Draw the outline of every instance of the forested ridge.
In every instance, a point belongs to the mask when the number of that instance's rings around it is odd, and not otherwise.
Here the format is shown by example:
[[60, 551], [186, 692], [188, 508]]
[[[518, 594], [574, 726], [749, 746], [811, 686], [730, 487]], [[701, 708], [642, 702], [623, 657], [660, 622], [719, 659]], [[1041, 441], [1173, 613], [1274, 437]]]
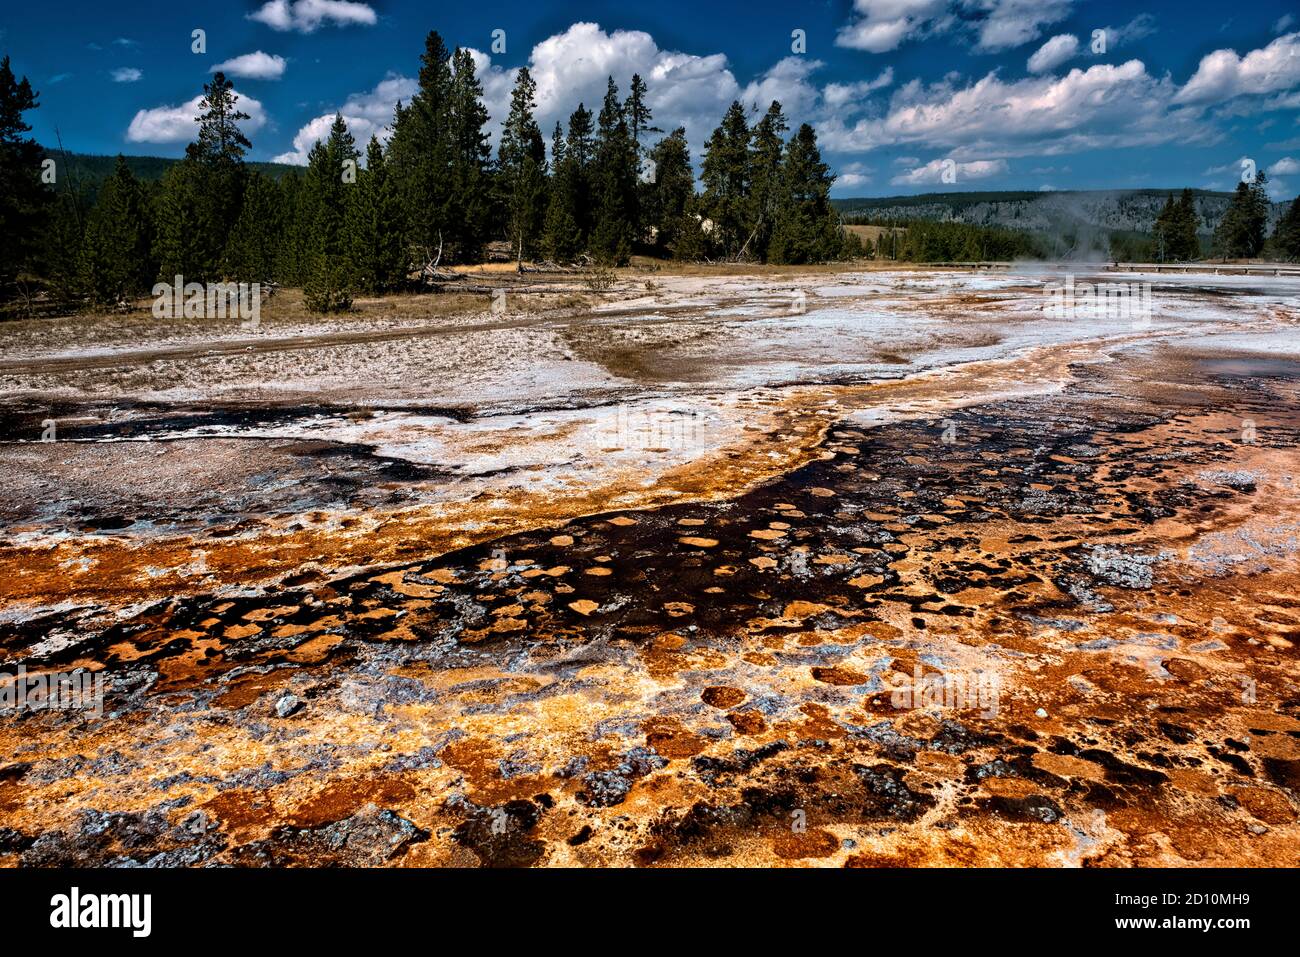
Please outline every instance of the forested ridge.
[[[1050, 259], [1107, 258], [1130, 261], [1185, 262], [1208, 258], [1251, 258], [1300, 259], [1299, 210], [1294, 202], [1270, 202], [1267, 193], [1267, 176], [1260, 171], [1250, 182], [1240, 182], [1234, 192], [1224, 193], [1186, 188], [1179, 190], [1004, 191], [933, 193], [907, 197], [833, 199], [846, 224], [878, 226], [886, 230], [884, 257], [930, 261], [1035, 257]], [[909, 229], [915, 231], [915, 241], [902, 242]], [[985, 249], [989, 255], [972, 255]]]

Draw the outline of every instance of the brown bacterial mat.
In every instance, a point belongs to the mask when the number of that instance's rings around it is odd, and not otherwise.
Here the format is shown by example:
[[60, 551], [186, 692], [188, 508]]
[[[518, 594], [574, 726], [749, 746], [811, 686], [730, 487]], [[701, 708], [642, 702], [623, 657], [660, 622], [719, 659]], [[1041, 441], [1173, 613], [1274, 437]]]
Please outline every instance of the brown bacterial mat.
[[155, 597], [91, 628], [74, 608], [0, 628], [3, 671], [105, 670], [109, 721], [73, 712], [32, 712], [0, 726], [0, 862], [30, 865], [542, 865], [1293, 865], [1300, 862], [1300, 577], [1296, 555], [1300, 531], [1300, 362], [1191, 354], [1164, 348], [1079, 368], [1067, 389], [873, 428], [831, 418], [805, 465], [722, 499], [599, 514], [445, 551], [415, 538], [402, 542], [402, 561], [332, 570], [308, 549], [257, 552], [282, 578], [273, 586]]

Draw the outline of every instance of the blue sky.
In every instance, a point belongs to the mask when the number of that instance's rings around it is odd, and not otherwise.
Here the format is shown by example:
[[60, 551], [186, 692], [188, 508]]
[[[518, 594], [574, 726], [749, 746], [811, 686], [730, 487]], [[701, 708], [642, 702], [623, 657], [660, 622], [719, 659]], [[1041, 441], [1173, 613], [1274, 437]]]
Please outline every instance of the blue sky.
[[[1300, 191], [1300, 12], [1273, 0], [1237, 5], [1201, 0], [1144, 3], [1067, 0], [872, 0], [616, 3], [599, 0], [553, 4], [499, 0], [490, 4], [331, 0], [208, 3], [186, 10], [132, 0], [72, 3], [8, 4], [0, 24], [0, 47], [40, 93], [42, 106], [31, 117], [38, 139], [83, 152], [179, 156], [193, 133], [191, 104], [214, 67], [225, 64], [245, 102], [253, 158], [299, 162], [339, 109], [361, 139], [383, 134], [397, 99], [409, 99], [426, 31], [437, 28], [449, 45], [474, 48], [494, 124], [505, 113], [515, 70], [526, 63], [538, 81], [540, 119], [546, 132], [581, 100], [598, 105], [608, 72], [625, 88], [633, 71], [646, 77], [658, 127], [685, 125], [697, 151], [732, 99], [763, 108], [776, 97], [794, 120], [816, 125], [826, 158], [838, 175], [836, 195], [889, 195], [957, 189], [1234, 187], [1245, 159], [1270, 172], [1275, 199]], [[206, 52], [193, 53], [193, 30], [205, 30]], [[492, 48], [497, 30], [504, 31], [504, 52]]]

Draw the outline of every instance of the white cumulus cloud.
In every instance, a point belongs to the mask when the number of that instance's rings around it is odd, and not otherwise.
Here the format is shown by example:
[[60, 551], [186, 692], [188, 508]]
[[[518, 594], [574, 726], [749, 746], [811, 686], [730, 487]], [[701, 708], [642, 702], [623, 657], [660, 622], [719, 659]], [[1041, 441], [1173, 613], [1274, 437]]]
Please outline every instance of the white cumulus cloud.
[[697, 55], [660, 48], [648, 32], [629, 30], [604, 31], [597, 23], [581, 22], [536, 44], [529, 56], [529, 69], [537, 84], [538, 113], [546, 131], [558, 120], [565, 120], [581, 100], [589, 110], [598, 111], [605, 92], [607, 77], [611, 74], [625, 96], [633, 73], [639, 73], [646, 82], [655, 125], [668, 130], [679, 124], [687, 127], [689, 141], [698, 145], [719, 121], [728, 104], [741, 95], [740, 87], [729, 68], [725, 54]]
[[293, 149], [274, 157], [275, 162], [299, 165], [306, 165], [310, 151], [317, 141], [327, 138], [336, 113], [342, 115], [362, 154], [372, 134], [385, 143], [390, 135], [395, 106], [398, 101], [409, 102], [417, 89], [417, 83], [414, 79], [391, 73], [369, 92], [353, 94], [336, 110], [319, 115], [300, 128], [293, 140]]
[[1288, 90], [1300, 84], [1300, 31], [1277, 37], [1265, 47], [1251, 51], [1243, 57], [1230, 49], [1222, 49], [1211, 52], [1202, 58], [1195, 73], [1177, 94], [1177, 103], [1207, 104], [1225, 101], [1244, 94], [1268, 94]]
[[221, 71], [230, 76], [255, 79], [280, 79], [286, 70], [286, 60], [278, 55], [271, 55], [259, 50], [226, 60], [211, 67], [212, 72]]
[[854, 162], [844, 165], [839, 169], [834, 186], [835, 190], [849, 189], [864, 186], [871, 182], [873, 169], [861, 163]]
[[1076, 55], [1079, 47], [1079, 42], [1076, 36], [1069, 34], [1060, 34], [1046, 41], [1027, 61], [1027, 69], [1031, 72], [1037, 74], [1050, 72]]
[[[202, 97], [197, 95], [191, 100], [177, 106], [166, 106], [139, 110], [130, 122], [126, 136], [128, 142], [167, 143], [179, 143], [193, 140], [197, 132], [198, 125], [196, 117], [200, 114]], [[255, 132], [265, 126], [267, 119], [262, 103], [250, 97], [237, 94], [236, 109], [249, 115], [249, 119], [240, 122], [241, 129], [247, 134]]]
[[763, 112], [772, 101], [780, 102], [787, 117], [795, 116], [802, 117], [809, 116], [816, 108], [821, 91], [809, 80], [810, 76], [823, 66], [822, 61], [809, 59], [803, 56], [789, 56], [779, 61], [760, 77], [746, 85], [741, 95], [741, 102], [756, 107], [756, 112]]
[[1117, 28], [1108, 26], [1104, 28], [1107, 51], [1117, 49], [1150, 35], [1155, 32], [1155, 19], [1151, 14], [1141, 13], [1136, 16], [1125, 25]]
[[850, 124], [831, 118], [818, 131], [823, 143], [833, 151], [856, 152], [900, 144], [959, 151], [977, 156], [1058, 155], [1083, 149], [1151, 145], [1178, 139], [1190, 143], [1210, 134], [1190, 111], [1170, 109], [1175, 88], [1171, 80], [1151, 78], [1141, 61], [1132, 60], [1122, 64], [1096, 64], [1085, 70], [1074, 68], [1061, 77], [1045, 76], [1004, 82], [995, 71], [962, 88], [949, 79], [928, 85], [914, 79], [894, 92], [887, 113], [879, 117], [866, 117]]
[[[924, 165], [907, 171], [892, 178], [891, 185], [929, 185], [933, 184], [954, 185], [967, 181], [979, 180], [1005, 174], [1010, 170], [1005, 160], [1001, 159], [958, 162], [950, 158], [938, 158]], [[949, 182], [944, 179], [944, 172], [949, 172]]]
[[971, 0], [971, 5], [987, 14], [977, 28], [977, 48], [983, 51], [992, 52], [1015, 48], [1037, 39], [1046, 27], [1064, 20], [1070, 13], [1073, 0]]
[[359, 25], [374, 25], [378, 19], [375, 10], [367, 4], [348, 0], [270, 0], [257, 10], [247, 15], [248, 19], [260, 22], [280, 32], [293, 31], [301, 33], [312, 33], [325, 23], [338, 26]]
[[883, 53], [896, 49], [905, 41], [929, 31], [940, 29], [952, 20], [947, 13], [948, 0], [853, 0], [854, 18], [838, 32], [835, 43], [839, 46], [874, 53]]
[[[648, 86], [647, 102], [653, 112], [653, 124], [666, 132], [679, 125], [686, 126], [689, 143], [698, 150], [733, 100], [745, 99], [724, 54], [698, 55], [661, 49], [648, 32], [623, 30], [605, 31], [598, 24], [580, 22], [539, 42], [530, 53], [528, 65], [536, 86], [536, 118], [548, 141], [557, 120], [567, 127], [568, 117], [581, 101], [594, 114], [599, 112], [609, 76], [613, 75], [621, 97], [626, 97], [632, 74], [639, 73]], [[355, 95], [339, 108], [352, 130], [354, 116], [368, 122], [353, 133], [360, 142], [381, 129], [392, 120], [393, 107], [399, 98], [408, 101], [416, 88], [414, 79], [393, 75], [370, 93]], [[469, 48], [483, 91], [483, 99], [490, 116], [488, 131], [494, 143], [509, 108], [510, 94], [519, 70], [495, 64], [489, 54]], [[293, 150], [276, 159], [302, 163], [316, 138], [327, 130], [333, 111], [312, 120], [295, 135]], [[807, 75], [788, 67], [751, 84], [756, 92], [780, 92], [796, 98]], [[367, 111], [355, 108], [364, 100]]]
[[889, 52], [911, 40], [955, 30], [973, 34], [978, 52], [996, 52], [1014, 48], [1035, 40], [1050, 26], [1063, 20], [1070, 14], [1074, 0], [854, 0], [850, 20], [837, 33], [835, 45], [875, 53]]
[[139, 81], [143, 75], [140, 69], [132, 67], [123, 67], [112, 70], [110, 75], [113, 81], [117, 83], [131, 83]]
[[823, 100], [827, 109], [837, 111], [851, 110], [861, 106], [863, 98], [875, 91], [892, 85], [894, 78], [893, 67], [886, 67], [876, 78], [847, 84], [837, 83], [827, 84], [822, 91]]

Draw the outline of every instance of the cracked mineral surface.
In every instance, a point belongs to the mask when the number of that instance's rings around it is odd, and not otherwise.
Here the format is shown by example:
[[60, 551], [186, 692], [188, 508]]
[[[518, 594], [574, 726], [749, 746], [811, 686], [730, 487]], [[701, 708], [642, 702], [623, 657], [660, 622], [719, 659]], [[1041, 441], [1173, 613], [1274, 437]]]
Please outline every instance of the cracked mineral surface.
[[382, 300], [316, 329], [268, 318], [258, 340], [217, 322], [153, 329], [145, 316], [16, 323], [0, 330], [0, 673], [103, 675], [103, 709], [10, 707], [0, 712], [0, 862], [15, 866], [539, 866], [1294, 865], [1300, 862], [1300, 286], [1289, 280], [1154, 275], [1150, 321], [1047, 318], [1040, 307], [1054, 272], [793, 272], [623, 280], [613, 294], [562, 307], [525, 300], [514, 315], [388, 313]]

